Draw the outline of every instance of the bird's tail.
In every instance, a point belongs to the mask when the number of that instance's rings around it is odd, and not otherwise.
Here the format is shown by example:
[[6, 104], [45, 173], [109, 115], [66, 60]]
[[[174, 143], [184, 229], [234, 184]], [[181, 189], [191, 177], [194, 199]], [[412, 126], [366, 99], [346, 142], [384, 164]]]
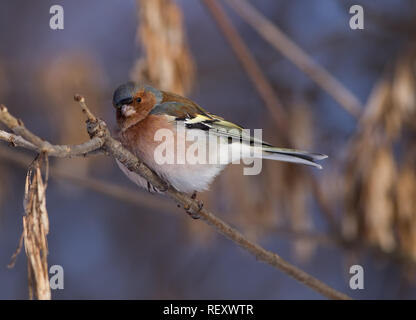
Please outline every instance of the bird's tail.
[[322, 170], [322, 166], [315, 162], [327, 158], [327, 155], [307, 152], [293, 149], [279, 148], [268, 146], [263, 146], [262, 151], [262, 157], [266, 159], [276, 160], [279, 161], [297, 163], [304, 164], [316, 167]]

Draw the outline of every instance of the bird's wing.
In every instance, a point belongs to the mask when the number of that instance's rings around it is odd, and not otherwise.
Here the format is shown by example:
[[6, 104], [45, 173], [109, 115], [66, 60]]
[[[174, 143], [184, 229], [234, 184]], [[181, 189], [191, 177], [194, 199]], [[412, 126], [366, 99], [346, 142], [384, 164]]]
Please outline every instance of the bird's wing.
[[230, 142], [238, 142], [253, 145], [271, 146], [271, 145], [263, 141], [252, 136], [240, 126], [225, 120], [221, 117], [212, 114], [206, 111], [202, 108], [194, 103], [191, 104], [184, 101], [180, 102], [174, 101], [166, 101], [168, 102], [163, 102], [157, 105], [151, 110], [150, 114], [163, 114], [172, 117], [172, 121], [183, 121], [187, 129], [196, 129], [208, 131], [213, 134], [226, 138]]
[[225, 120], [218, 116], [209, 113], [194, 103], [187, 103], [187, 101], [175, 102], [177, 101], [168, 101], [157, 105], [151, 110], [150, 114], [162, 114], [171, 117], [172, 121], [184, 123], [187, 129], [194, 129], [206, 131], [226, 139], [227, 143], [239, 143], [262, 148], [260, 152], [264, 158], [288, 162], [300, 163], [322, 168], [316, 161], [325, 159], [328, 156], [321, 154], [308, 152], [295, 149], [281, 148], [274, 147], [270, 144], [263, 141], [252, 136], [240, 126]]

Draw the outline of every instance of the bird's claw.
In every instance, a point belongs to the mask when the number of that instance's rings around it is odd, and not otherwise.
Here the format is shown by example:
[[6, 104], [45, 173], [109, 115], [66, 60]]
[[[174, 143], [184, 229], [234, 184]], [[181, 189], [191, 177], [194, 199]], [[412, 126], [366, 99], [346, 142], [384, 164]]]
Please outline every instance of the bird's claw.
[[151, 183], [147, 181], [147, 191], [150, 193], [158, 193], [159, 191], [158, 189], [154, 187]]
[[[193, 202], [185, 206], [184, 207], [184, 208], [188, 215], [194, 219], [200, 219], [200, 217], [199, 213], [202, 209], [203, 207], [203, 203], [201, 200], [197, 200], [196, 197], [197, 193], [195, 192], [191, 195], [191, 200], [192, 198]], [[193, 203], [195, 203], [196, 204], [198, 208], [196, 211], [191, 209]]]

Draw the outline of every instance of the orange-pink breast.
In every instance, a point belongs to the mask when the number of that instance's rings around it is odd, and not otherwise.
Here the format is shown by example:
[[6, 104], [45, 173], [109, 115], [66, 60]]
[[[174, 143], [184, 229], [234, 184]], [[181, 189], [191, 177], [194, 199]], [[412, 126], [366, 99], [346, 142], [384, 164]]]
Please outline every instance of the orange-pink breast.
[[[178, 136], [174, 122], [170, 122], [168, 117], [161, 115], [149, 115], [143, 120], [120, 133], [120, 139], [124, 146], [136, 155], [142, 160], [151, 168], [178, 190], [185, 192], [199, 191], [206, 190], [213, 179], [225, 166], [210, 164], [188, 164], [183, 158], [182, 153], [176, 154], [177, 150], [177, 144], [179, 139], [185, 140], [185, 149], [186, 151], [191, 142], [186, 141], [184, 133]], [[161, 141], [155, 141], [155, 134], [160, 129], [167, 129], [172, 131], [173, 145], [171, 149], [174, 153], [174, 164], [158, 164], [155, 160], [155, 149], [160, 145]], [[182, 158], [182, 162], [177, 163], [179, 157]]]
[[148, 115], [145, 119], [132, 126], [126, 130], [120, 133], [120, 139], [124, 146], [143, 160], [149, 165], [153, 162], [154, 150], [160, 143], [160, 141], [155, 141], [154, 137], [157, 131], [158, 130], [163, 128], [171, 130], [174, 134], [174, 127], [165, 116], [157, 115]]

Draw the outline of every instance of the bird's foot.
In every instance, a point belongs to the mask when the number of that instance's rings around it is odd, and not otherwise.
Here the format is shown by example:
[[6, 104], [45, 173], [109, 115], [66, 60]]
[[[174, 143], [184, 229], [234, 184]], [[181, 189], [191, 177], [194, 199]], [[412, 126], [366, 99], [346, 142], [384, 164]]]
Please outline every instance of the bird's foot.
[[147, 181], [147, 189], [149, 193], [153, 192], [151, 190], [153, 186], [150, 184], [151, 183]]
[[[199, 213], [202, 209], [203, 207], [203, 202], [200, 200], [196, 199], [197, 193], [195, 190], [191, 196], [191, 198], [193, 201], [194, 202], [191, 204], [184, 206], [185, 211], [189, 214], [188, 215], [194, 219], [200, 219], [200, 217]], [[191, 209], [193, 203], [197, 204], [198, 209], [196, 210]]]
[[151, 183], [147, 181], [147, 189], [149, 193], [157, 193], [160, 191], [154, 187]]

